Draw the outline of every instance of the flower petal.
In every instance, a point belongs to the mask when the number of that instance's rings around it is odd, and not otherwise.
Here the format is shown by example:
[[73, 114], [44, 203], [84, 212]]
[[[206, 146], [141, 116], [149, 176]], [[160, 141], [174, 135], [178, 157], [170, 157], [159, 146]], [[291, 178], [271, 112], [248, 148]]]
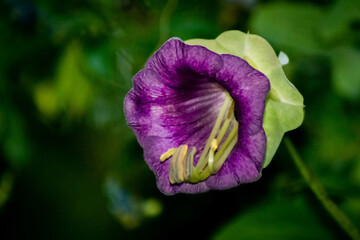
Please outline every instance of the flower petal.
[[[185, 44], [179, 39], [175, 38], [171, 38], [150, 58], [146, 64], [146, 69], [152, 69], [158, 73], [166, 85], [170, 87], [182, 87], [191, 86], [194, 80], [199, 81], [203, 80], [208, 83], [208, 78], [212, 78], [218, 70], [222, 67], [223, 63], [221, 57], [217, 54], [201, 46], [189, 46]], [[199, 79], [200, 76], [206, 79]]]
[[[260, 175], [266, 147], [266, 139], [262, 125], [266, 97], [269, 90], [269, 81], [263, 74], [253, 68], [244, 60], [238, 57], [230, 55], [220, 55], [200, 46], [190, 46], [185, 44], [178, 39], [174, 38], [166, 42], [148, 61], [145, 68], [134, 77], [134, 86], [126, 96], [124, 105], [126, 118], [129, 125], [134, 131], [140, 144], [144, 149], [145, 160], [156, 176], [159, 189], [166, 194], [174, 194], [180, 192], [193, 193], [206, 191], [210, 189], [220, 189], [235, 186], [243, 182], [255, 181]], [[237, 116], [239, 120], [238, 143], [233, 150], [218, 173], [202, 182], [194, 183], [171, 184], [169, 180], [169, 168], [170, 161], [161, 162], [159, 157], [169, 149], [185, 145], [196, 147], [198, 151], [194, 161], [195, 165], [208, 139], [227, 93], [232, 97], [235, 103]]]

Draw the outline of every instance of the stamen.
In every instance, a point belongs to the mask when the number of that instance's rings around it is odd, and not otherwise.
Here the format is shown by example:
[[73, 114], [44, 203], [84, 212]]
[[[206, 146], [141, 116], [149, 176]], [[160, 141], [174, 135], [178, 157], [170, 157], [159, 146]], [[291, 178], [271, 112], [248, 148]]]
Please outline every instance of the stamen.
[[163, 162], [173, 155], [177, 149], [178, 148], [170, 148], [168, 151], [161, 155], [160, 160], [162, 162]]
[[184, 148], [179, 151], [181, 151], [180, 154], [179, 158], [177, 159], [176, 168], [176, 176], [178, 181], [180, 182], [184, 182], [186, 176], [185, 172], [186, 168], [185, 169], [186, 163], [186, 159], [188, 146], [186, 144]]
[[232, 140], [236, 135], [237, 138], [236, 132], [237, 134], [238, 128], [238, 122], [236, 121], [235, 120], [234, 125], [228, 137], [222, 145], [220, 151], [219, 149], [216, 156], [216, 160], [218, 160], [225, 152]]
[[[191, 147], [189, 152], [187, 145], [181, 145], [177, 148], [172, 148], [160, 156], [160, 161], [163, 162], [171, 157], [170, 162], [170, 166], [169, 177], [171, 184], [181, 183], [186, 182], [195, 183], [206, 180], [209, 176], [218, 172], [231, 152], [237, 142], [238, 123], [234, 115], [235, 107], [234, 102], [230, 96], [226, 94], [223, 105], [219, 110], [219, 114], [216, 120], [213, 128], [195, 167], [194, 164], [194, 157], [197, 151], [195, 147]], [[229, 125], [233, 122], [231, 129], [229, 134]], [[223, 138], [228, 133], [226, 139], [222, 142]]]
[[217, 137], [217, 142], [220, 144], [223, 137], [228, 129], [229, 125], [231, 121], [234, 116], [235, 107], [234, 102], [233, 100], [230, 107], [227, 117]]
[[218, 147], [218, 144], [216, 139], [213, 139], [211, 143], [211, 147], [209, 153], [208, 162], [208, 166], [210, 170], [210, 172], [213, 172], [214, 168], [213, 170], [214, 160], [214, 153]]
[[214, 169], [216, 173], [221, 167], [227, 158], [233, 148], [237, 142], [238, 123], [239, 122], [235, 121], [234, 125], [228, 137], [225, 141], [221, 147], [221, 148], [217, 153], [215, 159], [215, 165]]
[[227, 118], [224, 123], [217, 137], [217, 142], [220, 143], [221, 143], [222, 139], [223, 138], [225, 134], [228, 129], [229, 124], [231, 120], [232, 119]]
[[223, 155], [220, 156], [220, 158], [215, 160], [214, 173], [215, 173], [220, 170], [221, 166], [222, 166], [232, 150], [237, 142], [238, 138], [236, 135], [229, 144], [227, 148], [224, 151]]
[[180, 145], [176, 150], [170, 162], [170, 171], [169, 175], [170, 181], [172, 184], [182, 182], [184, 181], [184, 170], [182, 162], [185, 160], [186, 155], [188, 147], [187, 145]]
[[189, 181], [191, 178], [193, 174], [193, 168], [194, 170], [193, 161], [194, 157], [196, 153], [196, 147], [192, 147], [186, 158], [185, 171], [185, 181]]

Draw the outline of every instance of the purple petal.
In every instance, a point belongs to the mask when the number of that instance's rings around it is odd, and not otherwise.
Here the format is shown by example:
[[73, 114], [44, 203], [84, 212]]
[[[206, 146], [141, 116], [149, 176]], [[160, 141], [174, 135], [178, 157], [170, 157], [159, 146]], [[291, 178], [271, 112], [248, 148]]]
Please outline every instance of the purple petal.
[[[219, 55], [201, 46], [188, 46], [178, 39], [174, 38], [166, 42], [148, 61], [145, 68], [134, 77], [134, 87], [130, 90], [125, 99], [125, 114], [129, 125], [134, 131], [140, 144], [144, 149], [145, 160], [156, 176], [159, 189], [166, 194], [173, 194], [181, 192], [192, 193], [202, 192], [212, 189], [222, 189], [232, 187], [245, 182], [253, 181], [259, 178], [266, 147], [266, 139], [262, 125], [262, 121], [266, 97], [269, 90], [269, 81], [265, 76], [253, 68], [242, 59], [231, 55]], [[198, 151], [194, 161], [196, 163], [209, 136], [224, 100], [227, 91], [234, 100], [239, 121], [238, 142], [218, 173], [201, 182], [194, 184], [187, 183], [177, 184], [171, 184], [169, 180], [169, 161], [160, 162], [160, 156], [171, 148], [176, 148], [183, 144], [196, 147]]]
[[146, 68], [155, 70], [159, 75], [163, 82], [170, 87], [192, 87], [194, 82], [208, 82], [210, 78], [214, 77], [217, 72], [222, 68], [223, 64], [221, 56], [201, 46], [190, 46], [183, 43], [180, 39], [172, 38], [165, 43], [148, 61], [146, 64]]

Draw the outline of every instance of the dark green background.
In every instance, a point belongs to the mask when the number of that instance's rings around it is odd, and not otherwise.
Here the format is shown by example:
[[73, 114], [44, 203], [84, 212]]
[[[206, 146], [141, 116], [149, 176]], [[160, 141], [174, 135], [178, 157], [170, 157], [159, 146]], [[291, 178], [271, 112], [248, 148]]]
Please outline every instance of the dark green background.
[[272, 44], [276, 52], [283, 51], [290, 57], [290, 63], [284, 69], [288, 77], [305, 97], [305, 121], [300, 128], [288, 134], [315, 175], [324, 185], [331, 197], [356, 225], [360, 227], [360, 0], [309, 1], [203, 0], [198, 1], [114, 0], [1, 0], [0, 6], [0, 239], [275, 239], [347, 239], [346, 235], [319, 203], [300, 176], [285, 147], [281, 145], [272, 162], [263, 172], [263, 176], [258, 182], [244, 185], [225, 191], [214, 191], [197, 195], [164, 196], [157, 190], [154, 176], [143, 160], [142, 151], [130, 129], [126, 125], [123, 112], [123, 98], [131, 86], [132, 76], [143, 67], [148, 57], [168, 38], [176, 36], [184, 40], [192, 38], [214, 38], [223, 31], [236, 29], [261, 35]]

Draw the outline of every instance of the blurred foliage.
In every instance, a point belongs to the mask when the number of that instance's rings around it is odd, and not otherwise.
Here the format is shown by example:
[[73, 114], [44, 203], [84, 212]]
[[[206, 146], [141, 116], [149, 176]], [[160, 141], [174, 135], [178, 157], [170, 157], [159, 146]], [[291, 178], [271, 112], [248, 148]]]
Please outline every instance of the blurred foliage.
[[[223, 239], [225, 240], [238, 239], [240, 235], [242, 239], [260, 239], [264, 240], [269, 239], [269, 235], [273, 239], [285, 240], [290, 239], [336, 239], [326, 228], [317, 217], [316, 214], [306, 201], [303, 196], [299, 195], [296, 199], [288, 199], [281, 195], [279, 196], [270, 196], [274, 199], [267, 199], [267, 203], [259, 206], [260, 207], [254, 206], [245, 213], [240, 215], [224, 228], [220, 230], [214, 239]], [[304, 230], [304, 226], [306, 226], [306, 231]]]
[[360, 0], [309, 1], [209, 0], [190, 1], [164, 0], [53, 0], [2, 0], [0, 7], [0, 238], [11, 235], [13, 239], [174, 239], [194, 238], [206, 239], [346, 239], [346, 235], [335, 223], [310, 192], [292, 163], [286, 149], [282, 145], [258, 182], [223, 191], [215, 191], [198, 195], [163, 196], [157, 189], [154, 177], [143, 160], [142, 151], [130, 129], [126, 125], [123, 112], [123, 98], [131, 86], [132, 76], [143, 67], [146, 60], [164, 40], [172, 36], [183, 38], [214, 38], [225, 30], [237, 29], [261, 35], [273, 45], [277, 52], [284, 51], [291, 61], [284, 69], [288, 77], [305, 97], [306, 115], [304, 125], [290, 134], [300, 153], [329, 192], [330, 197], [345, 211], [356, 225], [360, 227], [360, 18]]

